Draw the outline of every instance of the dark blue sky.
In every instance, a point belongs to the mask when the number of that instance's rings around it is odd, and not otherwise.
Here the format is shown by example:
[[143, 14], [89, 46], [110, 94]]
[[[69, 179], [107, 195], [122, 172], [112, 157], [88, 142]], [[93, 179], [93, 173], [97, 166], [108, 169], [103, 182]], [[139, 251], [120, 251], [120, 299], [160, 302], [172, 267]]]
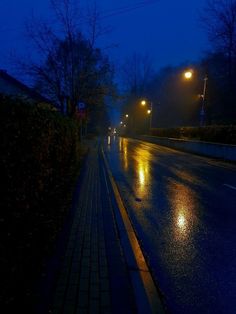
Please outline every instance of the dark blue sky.
[[[125, 13], [112, 16], [103, 19], [103, 23], [112, 27], [113, 31], [105, 36], [101, 41], [101, 45], [105, 47], [115, 43], [118, 46], [108, 51], [112, 58], [117, 62], [136, 52], [143, 54], [148, 54], [152, 59], [156, 69], [168, 65], [175, 65], [187, 61], [193, 61], [199, 58], [207, 48], [207, 41], [205, 32], [200, 25], [198, 17], [199, 13], [203, 8], [205, 0], [182, 0], [177, 1], [169, 0], [160, 0], [135, 10], [130, 10]], [[32, 10], [41, 16], [48, 15], [49, 5], [49, 0], [31, 1], [33, 0], [0, 0], [0, 68], [4, 68], [14, 72], [9, 61], [9, 56], [13, 53], [27, 54], [30, 48], [24, 35], [24, 24], [27, 17], [31, 14]], [[125, 7], [132, 8], [138, 3], [150, 1], [130, 0], [98, 0], [97, 2], [102, 12], [108, 15], [115, 10]], [[87, 4], [95, 1], [87, 1], [83, 0], [82, 3]]]

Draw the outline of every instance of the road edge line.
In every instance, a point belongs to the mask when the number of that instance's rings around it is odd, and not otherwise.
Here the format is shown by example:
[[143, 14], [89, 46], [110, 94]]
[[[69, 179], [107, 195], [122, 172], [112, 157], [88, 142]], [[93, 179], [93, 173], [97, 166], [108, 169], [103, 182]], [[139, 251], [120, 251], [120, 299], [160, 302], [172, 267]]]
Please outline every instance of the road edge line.
[[[137, 265], [136, 269], [129, 270], [131, 277], [134, 290], [135, 294], [136, 304], [138, 308], [139, 313], [149, 313], [164, 314], [165, 312], [161, 298], [153, 279], [138, 240], [127, 212], [122, 200], [121, 196], [114, 178], [111, 171], [103, 149], [101, 149], [104, 162], [108, 175], [110, 182], [120, 215], [122, 219], [124, 226], [123, 230], [121, 232], [126, 232], [127, 238], [129, 242], [129, 246], [132, 251], [134, 257]], [[144, 312], [143, 305], [139, 302], [141, 302], [141, 297], [145, 297], [149, 306], [149, 312], [146, 308]], [[144, 291], [145, 295], [140, 295], [140, 291]]]

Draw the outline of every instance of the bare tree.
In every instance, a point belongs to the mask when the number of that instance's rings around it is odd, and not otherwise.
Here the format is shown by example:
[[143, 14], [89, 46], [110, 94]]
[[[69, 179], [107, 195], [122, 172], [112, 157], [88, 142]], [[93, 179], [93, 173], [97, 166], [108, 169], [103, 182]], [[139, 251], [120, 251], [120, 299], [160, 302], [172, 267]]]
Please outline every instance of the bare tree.
[[122, 67], [121, 74], [122, 75], [125, 86], [127, 86], [128, 92], [132, 93], [136, 96], [144, 96], [145, 90], [153, 75], [153, 69], [152, 62], [149, 56], [147, 55], [140, 55], [136, 53], [135, 53], [130, 57], [128, 57]]
[[[101, 50], [95, 48], [95, 44], [96, 40], [101, 33], [101, 29], [99, 25], [99, 17], [96, 6], [93, 13], [85, 15], [79, 7], [78, 2], [71, 0], [51, 0], [51, 4], [53, 9], [54, 17], [50, 22], [35, 19], [35, 16], [28, 24], [28, 34], [35, 45], [39, 54], [41, 57], [40, 61], [32, 62], [26, 66], [28, 70], [36, 79], [37, 85], [46, 95], [51, 96], [60, 106], [62, 111], [66, 100], [68, 112], [73, 115], [75, 113], [77, 104], [79, 100], [88, 100], [92, 103], [95, 97], [100, 100], [102, 95], [104, 96], [108, 89], [108, 80], [112, 77], [111, 73], [112, 69], [107, 58], [103, 56]], [[87, 27], [88, 33], [92, 36], [85, 38], [81, 31], [82, 25], [87, 21]]]
[[151, 58], [147, 55], [142, 55], [135, 53], [127, 58], [121, 68], [121, 78], [124, 88], [124, 93], [122, 103], [122, 110], [123, 114], [128, 114], [129, 116], [127, 127], [127, 132], [135, 132], [142, 129], [146, 128], [146, 120], [141, 118], [143, 112], [137, 104], [141, 102], [141, 98], [145, 98], [151, 100], [148, 94], [148, 88], [149, 84], [153, 77], [153, 68]]
[[202, 20], [207, 30], [209, 38], [215, 48], [223, 53], [227, 57], [228, 61], [228, 75], [231, 86], [233, 82], [233, 72], [235, 71], [236, 53], [236, 0], [208, 0], [205, 10], [202, 17]]

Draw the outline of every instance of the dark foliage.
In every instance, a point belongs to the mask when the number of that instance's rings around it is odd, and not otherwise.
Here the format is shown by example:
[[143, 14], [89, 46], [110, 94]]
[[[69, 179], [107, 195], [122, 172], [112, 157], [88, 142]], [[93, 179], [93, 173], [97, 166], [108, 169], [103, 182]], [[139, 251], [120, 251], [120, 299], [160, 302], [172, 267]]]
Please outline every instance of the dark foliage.
[[0, 238], [1, 256], [0, 262], [1, 278], [0, 302], [4, 308], [4, 313], [15, 311], [15, 305], [22, 309], [24, 313], [34, 313], [30, 306], [33, 301], [32, 291], [34, 282], [41, 271], [43, 257], [49, 254], [58, 232], [62, 225], [69, 206], [67, 205], [72, 180], [78, 169], [80, 157], [80, 144], [78, 140], [78, 127], [74, 121], [63, 117], [58, 113], [49, 109], [42, 108], [1, 96], [0, 101], [0, 130], [1, 138], [0, 142], [1, 158], [0, 162], [1, 184]]
[[164, 137], [184, 139], [199, 140], [209, 142], [221, 143], [230, 144], [236, 144], [236, 126], [234, 125], [224, 126], [220, 126], [195, 127], [169, 128], [159, 128], [151, 130], [151, 134], [155, 136]]

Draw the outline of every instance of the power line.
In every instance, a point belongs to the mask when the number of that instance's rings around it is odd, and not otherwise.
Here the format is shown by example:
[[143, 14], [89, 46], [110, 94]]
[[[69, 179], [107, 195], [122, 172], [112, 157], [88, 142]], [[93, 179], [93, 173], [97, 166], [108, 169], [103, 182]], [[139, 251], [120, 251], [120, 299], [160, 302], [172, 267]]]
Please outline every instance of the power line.
[[[102, 13], [100, 18], [103, 19], [112, 17], [120, 15], [145, 7], [149, 5], [155, 4], [156, 3], [160, 1], [158, 0], [151, 0], [147, 1], [144, 1], [137, 3], [134, 5], [126, 6], [111, 10], [106, 12], [105, 10], [103, 13]], [[19, 27], [17, 28], [6, 28], [0, 29], [0, 32], [13, 32], [20, 29]], [[81, 23], [82, 25], [82, 22]]]
[[159, 2], [159, 0], [151, 0], [149, 1], [141, 2], [134, 4], [136, 5], [127, 6], [119, 8], [109, 11], [104, 15], [101, 15], [101, 17], [102, 19], [124, 14], [147, 6]]
[[136, 3], [135, 3], [125, 6], [117, 8], [111, 9], [110, 10], [101, 12], [101, 14], [108, 14], [116, 12], [122, 10], [129, 9], [135, 6], [142, 5], [148, 5], [154, 2], [160, 1], [158, 0], [146, 0], [148, 1], [144, 1]]

